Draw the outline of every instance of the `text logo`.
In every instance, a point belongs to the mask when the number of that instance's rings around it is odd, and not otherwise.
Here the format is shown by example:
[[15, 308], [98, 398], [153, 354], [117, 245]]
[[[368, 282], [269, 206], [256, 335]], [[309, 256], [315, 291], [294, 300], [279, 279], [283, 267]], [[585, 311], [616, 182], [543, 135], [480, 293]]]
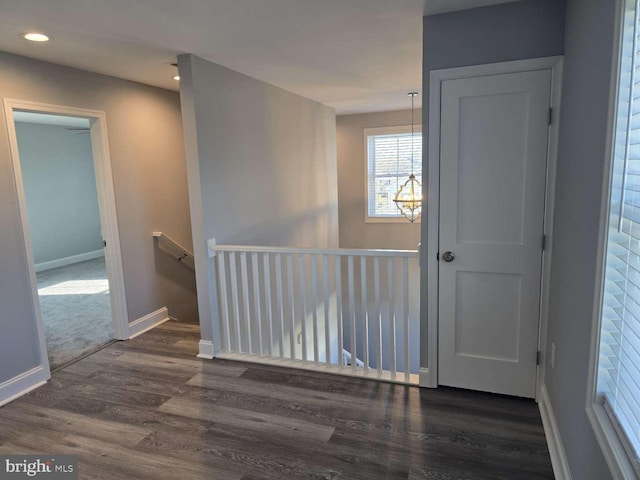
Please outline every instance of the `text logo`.
[[78, 476], [78, 459], [77, 455], [4, 455], [0, 457], [0, 480], [25, 479], [70, 480], [77, 480]]

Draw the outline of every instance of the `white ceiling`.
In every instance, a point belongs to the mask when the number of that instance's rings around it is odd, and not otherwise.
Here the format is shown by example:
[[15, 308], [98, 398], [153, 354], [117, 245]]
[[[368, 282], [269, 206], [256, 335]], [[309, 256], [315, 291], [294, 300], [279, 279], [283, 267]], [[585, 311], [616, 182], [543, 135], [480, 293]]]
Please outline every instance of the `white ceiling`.
[[75, 128], [90, 128], [90, 123], [89, 119], [76, 117], [72, 117], [60, 115], [46, 114], [32, 112], [18, 111], [13, 112], [14, 121], [18, 122], [39, 124], [61, 126]]
[[[0, 50], [176, 90], [175, 68], [170, 65], [179, 53], [191, 53], [336, 108], [338, 113], [350, 113], [408, 108], [406, 93], [421, 88], [422, 15], [506, 2], [514, 0], [57, 0], [0, 0]], [[19, 34], [32, 30], [43, 31], [54, 38], [47, 44], [27, 42]]]

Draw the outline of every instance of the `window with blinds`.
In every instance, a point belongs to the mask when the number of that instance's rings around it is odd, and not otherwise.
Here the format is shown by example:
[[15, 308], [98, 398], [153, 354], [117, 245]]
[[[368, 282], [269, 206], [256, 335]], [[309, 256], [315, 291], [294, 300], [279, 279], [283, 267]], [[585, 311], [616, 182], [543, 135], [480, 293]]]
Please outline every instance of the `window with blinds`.
[[597, 400], [602, 402], [636, 470], [640, 473], [640, 336], [640, 50], [638, 19], [638, 0], [626, 1], [622, 37], [616, 122], [614, 134], [615, 143], [612, 161], [608, 225], [601, 318], [601, 332], [598, 365]]
[[367, 149], [367, 216], [371, 219], [379, 219], [403, 217], [393, 200], [400, 187], [407, 181], [412, 171], [412, 149], [413, 151], [413, 171], [416, 177], [421, 181], [422, 169], [422, 141], [421, 126], [414, 126], [413, 142], [411, 134], [411, 126], [374, 128], [365, 130], [365, 134]]

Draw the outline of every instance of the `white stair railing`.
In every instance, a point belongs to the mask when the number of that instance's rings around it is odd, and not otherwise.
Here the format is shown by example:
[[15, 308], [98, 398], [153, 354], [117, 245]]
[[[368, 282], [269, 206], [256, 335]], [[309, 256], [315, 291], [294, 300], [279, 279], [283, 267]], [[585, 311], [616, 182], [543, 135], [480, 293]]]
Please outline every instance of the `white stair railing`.
[[152, 236], [156, 240], [158, 247], [176, 259], [180, 263], [192, 270], [195, 270], [195, 262], [193, 253], [184, 247], [167, 235], [162, 232], [153, 232]]
[[[308, 368], [406, 383], [417, 383], [419, 356], [419, 307], [418, 252], [411, 250], [308, 249], [224, 245], [211, 245], [218, 309], [214, 320], [221, 339], [222, 351], [215, 356]], [[345, 352], [357, 360], [345, 362]]]
[[[352, 359], [353, 357], [349, 351], [343, 349], [342, 358], [343, 365], [351, 365]], [[364, 368], [364, 362], [357, 358], [355, 360], [357, 368], [358, 367]]]

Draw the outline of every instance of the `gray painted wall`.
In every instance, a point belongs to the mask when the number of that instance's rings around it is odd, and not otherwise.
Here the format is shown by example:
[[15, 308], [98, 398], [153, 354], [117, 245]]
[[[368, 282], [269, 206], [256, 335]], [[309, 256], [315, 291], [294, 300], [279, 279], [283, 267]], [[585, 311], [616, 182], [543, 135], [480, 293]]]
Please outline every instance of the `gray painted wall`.
[[16, 122], [16, 130], [32, 247], [36, 264], [103, 249], [95, 175], [90, 135], [58, 126]]
[[[416, 249], [420, 241], [420, 223], [411, 224], [407, 221], [400, 223], [365, 223], [366, 205], [366, 150], [364, 136], [364, 128], [411, 125], [411, 110], [396, 111], [338, 116], [336, 120], [337, 128], [338, 191], [340, 248], [361, 248]], [[417, 124], [421, 122], [421, 111], [417, 110], [414, 115]]]
[[[583, 480], [612, 478], [610, 474], [585, 413], [586, 387], [592, 318], [598, 230], [603, 167], [609, 156], [605, 149], [613, 35], [613, 18], [614, 2], [607, 0], [568, 0], [565, 14], [563, 1], [525, 1], [424, 18], [424, 90], [428, 92], [428, 71], [436, 69], [537, 57], [565, 54], [565, 64], [556, 193], [548, 341], [557, 344], [555, 369], [547, 369], [545, 379], [573, 478]], [[427, 111], [426, 107], [423, 125], [427, 125]]]
[[[151, 235], [154, 230], [164, 230], [184, 245], [191, 245], [191, 241], [179, 100], [176, 93], [131, 82], [0, 52], [0, 91], [3, 97], [106, 111], [122, 249], [129, 319], [134, 320], [165, 305], [195, 317], [195, 287], [191, 272], [191, 279], [172, 274], [182, 267], [155, 252]], [[12, 171], [4, 109], [0, 115], [0, 252], [0, 383], [30, 369], [39, 364], [34, 315], [28, 278], [28, 269], [19, 217], [16, 187]]]
[[206, 238], [216, 238], [219, 244], [233, 244], [306, 247], [338, 247], [337, 177], [335, 135], [335, 115], [333, 109], [226, 68], [190, 55], [181, 55], [179, 59], [184, 128], [189, 172], [189, 186], [202, 332], [203, 338], [212, 340], [211, 321], [211, 282], [206, 251]]
[[[433, 70], [560, 55], [564, 52], [564, 37], [565, 7], [564, 0], [522, 0], [517, 2], [423, 17], [423, 131], [428, 132], [428, 107], [429, 73]], [[427, 267], [421, 268], [421, 283], [422, 287], [421, 304], [422, 325], [421, 344], [427, 345], [426, 327]], [[425, 135], [423, 162], [423, 171], [428, 172], [427, 139]], [[427, 222], [422, 222], [422, 236], [425, 246], [427, 235]], [[421, 365], [427, 367], [427, 349], [423, 347]], [[422, 257], [423, 265], [426, 267], [426, 259]]]
[[603, 480], [611, 477], [585, 413], [585, 407], [594, 298], [597, 294], [595, 287], [599, 220], [604, 163], [610, 161], [610, 155], [606, 148], [607, 127], [613, 44], [614, 0], [569, 0], [567, 7], [564, 84], [562, 103], [552, 258], [551, 288], [547, 352], [552, 342], [557, 345], [554, 370], [547, 364], [545, 379], [574, 480]]

